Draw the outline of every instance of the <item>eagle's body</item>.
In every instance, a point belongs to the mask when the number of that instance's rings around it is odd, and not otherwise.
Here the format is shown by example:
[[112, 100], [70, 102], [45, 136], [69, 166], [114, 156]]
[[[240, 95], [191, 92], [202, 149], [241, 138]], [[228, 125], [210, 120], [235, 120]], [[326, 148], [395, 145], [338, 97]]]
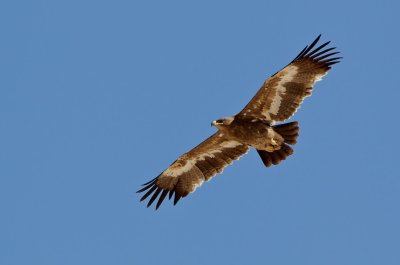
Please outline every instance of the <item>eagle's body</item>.
[[277, 132], [273, 128], [267, 121], [255, 118], [236, 116], [232, 117], [221, 119], [221, 124], [218, 124], [217, 121], [213, 122], [213, 125], [217, 127], [223, 135], [227, 138], [237, 140], [237, 141], [255, 148], [259, 150], [263, 150], [271, 152], [275, 150], [279, 150], [284, 140], [282, 136]]
[[275, 123], [284, 121], [290, 118], [300, 106], [306, 96], [310, 96], [314, 84], [327, 74], [333, 64], [338, 63], [341, 57], [330, 57], [338, 52], [327, 53], [335, 48], [322, 49], [330, 43], [328, 41], [317, 48], [313, 49], [320, 37], [320, 35], [310, 46], [306, 46], [291, 63], [265, 81], [262, 87], [242, 111], [233, 116], [213, 121], [212, 125], [218, 128], [217, 132], [197, 146], [177, 159], [174, 163], [157, 177], [144, 185], [138, 192], [148, 191], [141, 199], [142, 201], [152, 194], [147, 207], [151, 205], [159, 195], [156, 210], [168, 194], [170, 199], [174, 194], [174, 205], [182, 198], [191, 193], [205, 181], [209, 180], [217, 174], [222, 172], [224, 168], [245, 154], [252, 147], [256, 149], [265, 166], [276, 165], [293, 153], [291, 146], [295, 144], [297, 140], [299, 129], [297, 122], [293, 122], [275, 125]]

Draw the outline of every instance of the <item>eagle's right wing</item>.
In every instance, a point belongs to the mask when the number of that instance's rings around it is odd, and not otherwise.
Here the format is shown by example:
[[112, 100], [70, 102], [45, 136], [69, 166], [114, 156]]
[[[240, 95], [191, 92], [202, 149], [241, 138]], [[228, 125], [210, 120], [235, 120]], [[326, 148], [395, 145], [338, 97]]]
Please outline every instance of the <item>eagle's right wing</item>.
[[335, 47], [323, 49], [331, 42], [327, 42], [315, 48], [314, 48], [319, 40], [321, 35], [319, 35], [310, 46], [306, 46], [291, 63], [265, 81], [262, 87], [244, 109], [238, 115], [242, 117], [252, 117], [268, 121], [272, 123], [285, 121], [291, 117], [299, 108], [305, 97], [310, 96], [314, 84], [327, 74], [333, 64], [338, 63], [341, 57], [331, 57], [339, 52], [331, 52]]
[[250, 147], [237, 141], [228, 139], [224, 137], [223, 133], [217, 132], [187, 153], [180, 157], [169, 167], [156, 178], [143, 185], [144, 187], [137, 192], [142, 192], [147, 191], [140, 200], [142, 201], [152, 194], [153, 194], [147, 205], [148, 208], [157, 198], [160, 194], [156, 207], [157, 210], [169, 192], [169, 200], [175, 193], [174, 200], [175, 205], [181, 197], [184, 197], [191, 193], [205, 181], [207, 181], [217, 174], [222, 172], [224, 168], [239, 158], [247, 152]]

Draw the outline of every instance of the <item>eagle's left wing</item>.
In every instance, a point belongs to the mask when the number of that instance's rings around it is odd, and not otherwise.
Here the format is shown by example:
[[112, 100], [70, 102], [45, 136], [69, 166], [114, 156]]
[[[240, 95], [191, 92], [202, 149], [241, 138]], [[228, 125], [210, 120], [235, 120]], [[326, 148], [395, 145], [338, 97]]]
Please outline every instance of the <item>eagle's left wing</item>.
[[234, 161], [238, 159], [248, 151], [249, 147], [246, 145], [234, 140], [227, 139], [221, 132], [217, 132], [187, 153], [180, 157], [169, 167], [156, 178], [143, 185], [144, 187], [138, 191], [138, 193], [148, 190], [141, 199], [141, 202], [153, 193], [147, 205], [148, 208], [157, 198], [160, 194], [156, 207], [157, 210], [169, 192], [169, 200], [175, 193], [174, 200], [175, 205], [181, 197], [184, 197], [191, 193], [205, 181], [207, 181], [217, 174], [222, 172], [224, 168]]
[[341, 57], [331, 57], [339, 52], [330, 52], [336, 47], [324, 49], [330, 42], [327, 42], [314, 49], [313, 49], [319, 40], [321, 35], [319, 35], [310, 46], [306, 46], [291, 63], [265, 81], [262, 87], [242, 111], [238, 115], [244, 117], [253, 117], [272, 122], [280, 122], [289, 119], [296, 111], [299, 108], [305, 97], [310, 96], [314, 84], [327, 74], [333, 64], [338, 63]]

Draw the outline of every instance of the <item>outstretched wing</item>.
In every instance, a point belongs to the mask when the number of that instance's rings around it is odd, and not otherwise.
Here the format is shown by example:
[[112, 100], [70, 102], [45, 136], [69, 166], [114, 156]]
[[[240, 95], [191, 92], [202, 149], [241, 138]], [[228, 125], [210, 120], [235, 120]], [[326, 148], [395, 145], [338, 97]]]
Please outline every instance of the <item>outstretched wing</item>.
[[321, 36], [320, 34], [310, 46], [306, 46], [291, 63], [265, 81], [262, 87], [244, 109], [238, 115], [245, 117], [254, 117], [272, 122], [280, 122], [288, 119], [297, 111], [306, 96], [310, 96], [314, 84], [327, 74], [333, 64], [337, 64], [342, 57], [331, 57], [340, 52], [331, 52], [335, 47], [323, 49], [331, 42], [325, 43], [314, 49]]
[[178, 202], [181, 197], [184, 197], [193, 192], [205, 181], [207, 181], [217, 174], [222, 172], [224, 168], [234, 161], [238, 159], [248, 151], [249, 147], [237, 141], [228, 139], [224, 137], [223, 133], [217, 132], [199, 145], [180, 157], [169, 167], [156, 178], [143, 185], [144, 187], [138, 191], [138, 193], [147, 191], [140, 200], [142, 201], [152, 194], [153, 194], [147, 205], [148, 208], [157, 198], [160, 194], [156, 207], [157, 210], [169, 192], [169, 200], [175, 193], [174, 200], [174, 205]]

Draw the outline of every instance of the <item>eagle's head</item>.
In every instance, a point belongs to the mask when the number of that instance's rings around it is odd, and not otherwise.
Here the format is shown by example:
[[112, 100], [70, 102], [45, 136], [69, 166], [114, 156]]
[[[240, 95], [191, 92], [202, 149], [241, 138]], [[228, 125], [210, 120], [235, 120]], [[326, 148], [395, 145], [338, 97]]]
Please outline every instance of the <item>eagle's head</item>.
[[228, 126], [233, 122], [234, 118], [235, 117], [229, 116], [231, 117], [227, 117], [215, 120], [211, 123], [211, 126], [214, 126], [218, 128], [219, 129], [226, 128]]

